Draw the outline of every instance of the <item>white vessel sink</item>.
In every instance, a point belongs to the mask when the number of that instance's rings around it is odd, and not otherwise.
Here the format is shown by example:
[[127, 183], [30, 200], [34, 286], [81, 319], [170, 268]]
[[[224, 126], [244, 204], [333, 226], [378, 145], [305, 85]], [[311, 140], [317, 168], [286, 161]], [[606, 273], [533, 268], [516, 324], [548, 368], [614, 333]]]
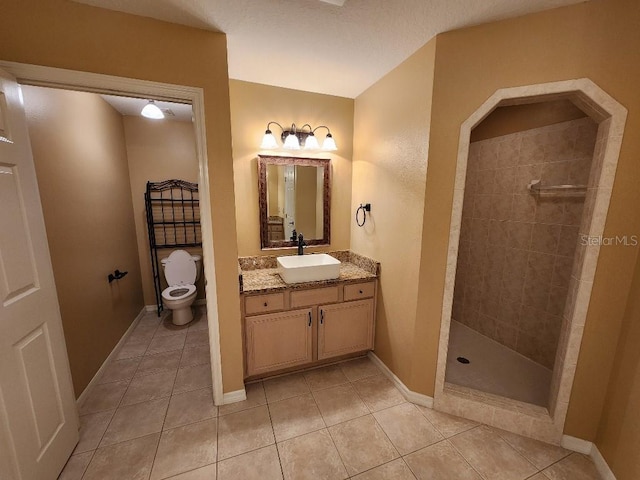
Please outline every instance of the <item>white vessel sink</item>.
[[326, 280], [339, 278], [341, 262], [335, 258], [327, 254], [311, 254], [307, 255], [296, 255], [277, 257], [278, 271], [284, 282], [288, 284]]

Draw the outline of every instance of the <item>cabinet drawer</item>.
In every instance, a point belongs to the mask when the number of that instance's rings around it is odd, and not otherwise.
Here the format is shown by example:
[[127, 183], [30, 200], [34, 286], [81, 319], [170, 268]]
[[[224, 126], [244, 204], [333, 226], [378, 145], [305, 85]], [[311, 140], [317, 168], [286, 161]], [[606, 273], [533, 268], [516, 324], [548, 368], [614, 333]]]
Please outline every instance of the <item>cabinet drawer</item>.
[[326, 303], [334, 303], [338, 301], [338, 285], [330, 287], [306, 290], [300, 290], [292, 291], [290, 299], [291, 303], [291, 308], [295, 308], [307, 306], [311, 306]]
[[271, 294], [248, 296], [245, 299], [245, 311], [246, 315], [252, 315], [276, 311], [284, 309], [284, 293]]
[[373, 297], [375, 292], [375, 282], [367, 282], [365, 283], [361, 283], [346, 285], [344, 287], [344, 300], [347, 301]]

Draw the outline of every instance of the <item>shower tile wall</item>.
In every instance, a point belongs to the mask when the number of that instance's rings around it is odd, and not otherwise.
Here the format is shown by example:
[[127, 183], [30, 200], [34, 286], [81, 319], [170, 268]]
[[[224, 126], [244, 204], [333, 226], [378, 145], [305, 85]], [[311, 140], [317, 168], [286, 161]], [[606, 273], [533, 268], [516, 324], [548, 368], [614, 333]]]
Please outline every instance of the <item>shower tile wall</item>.
[[470, 149], [466, 181], [453, 308], [454, 319], [549, 368], [553, 367], [584, 203], [584, 197], [553, 196], [537, 198], [528, 191], [527, 186], [532, 180], [541, 179], [543, 185], [572, 184], [587, 185], [596, 138], [597, 126], [591, 119], [585, 118], [472, 143]]

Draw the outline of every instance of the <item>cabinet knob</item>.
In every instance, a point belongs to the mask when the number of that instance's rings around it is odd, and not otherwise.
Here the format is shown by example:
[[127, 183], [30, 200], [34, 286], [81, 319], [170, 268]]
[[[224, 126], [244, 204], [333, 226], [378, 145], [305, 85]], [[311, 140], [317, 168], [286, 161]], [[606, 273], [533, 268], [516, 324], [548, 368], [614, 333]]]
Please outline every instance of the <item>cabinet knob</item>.
[[264, 302], [264, 307], [267, 307], [268, 305], [268, 303], [266, 302]]
[[363, 294], [363, 290], [359, 290], [359, 293], [362, 294]]

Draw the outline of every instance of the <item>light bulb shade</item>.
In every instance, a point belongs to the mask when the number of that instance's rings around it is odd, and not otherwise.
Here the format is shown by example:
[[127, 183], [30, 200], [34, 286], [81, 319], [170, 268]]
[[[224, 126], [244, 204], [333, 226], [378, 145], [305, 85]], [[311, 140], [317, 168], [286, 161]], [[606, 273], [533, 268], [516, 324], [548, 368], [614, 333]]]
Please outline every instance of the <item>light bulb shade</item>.
[[298, 150], [300, 149], [300, 145], [299, 141], [297, 137], [294, 133], [289, 133], [286, 138], [284, 143], [283, 148], [291, 150]]
[[335, 141], [330, 133], [328, 133], [324, 141], [322, 146], [322, 150], [329, 151], [333, 151], [337, 150], [337, 147]]
[[307, 150], [315, 150], [319, 149], [319, 144], [317, 139], [313, 133], [310, 133], [307, 137], [305, 141], [305, 144], [304, 149]]
[[164, 119], [164, 114], [158, 106], [151, 100], [150, 100], [148, 104], [144, 106], [141, 112], [141, 115], [147, 118], [154, 119]]
[[265, 149], [269, 150], [278, 148], [278, 145], [275, 137], [270, 130], [267, 130], [262, 140], [262, 142], [260, 146], [261, 149]]

